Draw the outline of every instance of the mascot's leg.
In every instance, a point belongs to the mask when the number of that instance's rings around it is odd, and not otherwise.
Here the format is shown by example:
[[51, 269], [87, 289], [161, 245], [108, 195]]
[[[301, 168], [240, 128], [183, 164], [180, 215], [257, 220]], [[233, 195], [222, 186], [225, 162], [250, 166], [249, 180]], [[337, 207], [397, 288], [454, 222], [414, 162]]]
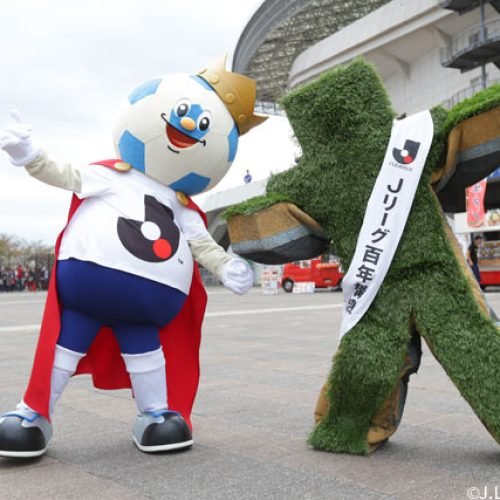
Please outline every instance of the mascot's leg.
[[[429, 287], [438, 292], [432, 295], [432, 302], [427, 309], [417, 313], [417, 326], [431, 351], [465, 399], [495, 440], [500, 444], [500, 334], [493, 320], [489, 318], [489, 311], [487, 305], [481, 302], [481, 295], [472, 293], [468, 290], [463, 290], [459, 293], [449, 289], [449, 283], [440, 283], [435, 279], [429, 279]], [[450, 273], [443, 273], [447, 281], [452, 281]], [[454, 283], [460, 283], [457, 278]]]
[[[409, 373], [416, 370], [420, 356], [417, 336], [412, 343], [412, 330], [408, 315], [398, 310], [391, 319], [369, 311], [361, 321], [344, 337], [334, 358], [332, 370], [327, 385], [323, 390], [316, 411], [319, 421], [308, 440], [315, 448], [342, 453], [366, 454], [384, 442], [395, 432], [400, 421], [404, 404]], [[416, 351], [410, 356], [411, 350]]]
[[[381, 409], [372, 420], [370, 426], [367, 437], [368, 445], [368, 452], [373, 452], [384, 443], [396, 432], [402, 419], [407, 394], [410, 375], [417, 372], [419, 367], [422, 353], [420, 336], [415, 330], [408, 345], [408, 350], [405, 356], [404, 364], [400, 372], [397, 384], [395, 389], [389, 396], [384, 403]], [[329, 410], [329, 401], [328, 396], [330, 389], [329, 383], [327, 381], [321, 389], [317, 402], [314, 415], [315, 423], [318, 424], [327, 414]]]
[[128, 325], [117, 325], [113, 328], [121, 349], [126, 368], [130, 375], [132, 387], [137, 407], [139, 412], [133, 428], [133, 441], [142, 452], [157, 452], [175, 450], [190, 447], [193, 443], [191, 430], [181, 415], [168, 409], [167, 398], [167, 386], [164, 354], [159, 342], [157, 327], [152, 326], [126, 324]]
[[420, 336], [415, 330], [408, 345], [408, 349], [404, 359], [404, 364], [400, 371], [397, 384], [395, 389], [389, 396], [384, 403], [381, 409], [372, 420], [367, 438], [370, 452], [374, 451], [390, 437], [396, 432], [401, 422], [407, 395], [410, 376], [418, 371], [422, 353]]
[[75, 372], [78, 364], [80, 360], [85, 354], [67, 349], [59, 345], [56, 345], [56, 349], [53, 367], [51, 377], [51, 387], [49, 407], [50, 414], [53, 413], [56, 404], [66, 387], [71, 377]]
[[[55, 406], [75, 371], [80, 360], [84, 355], [95, 336], [99, 327], [97, 322], [73, 311], [67, 311], [63, 309], [61, 319], [61, 334], [56, 347], [54, 361], [51, 376], [51, 385], [49, 405], [49, 414], [53, 413]], [[0, 417], [0, 456], [30, 458], [43, 455], [46, 451], [52, 435], [52, 425], [47, 419], [32, 409], [22, 401], [14, 411], [5, 414]]]

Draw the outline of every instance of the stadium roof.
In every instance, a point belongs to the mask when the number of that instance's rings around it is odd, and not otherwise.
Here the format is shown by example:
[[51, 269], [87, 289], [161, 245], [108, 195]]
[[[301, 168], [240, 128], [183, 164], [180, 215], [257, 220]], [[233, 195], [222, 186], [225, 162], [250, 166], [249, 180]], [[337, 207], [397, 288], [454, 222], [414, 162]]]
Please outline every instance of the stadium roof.
[[275, 103], [285, 92], [291, 66], [296, 57], [310, 46], [366, 15], [390, 1], [391, 0], [265, 0], [257, 10], [244, 29], [237, 44], [233, 59], [233, 71], [239, 72], [257, 80], [257, 100], [263, 103]]

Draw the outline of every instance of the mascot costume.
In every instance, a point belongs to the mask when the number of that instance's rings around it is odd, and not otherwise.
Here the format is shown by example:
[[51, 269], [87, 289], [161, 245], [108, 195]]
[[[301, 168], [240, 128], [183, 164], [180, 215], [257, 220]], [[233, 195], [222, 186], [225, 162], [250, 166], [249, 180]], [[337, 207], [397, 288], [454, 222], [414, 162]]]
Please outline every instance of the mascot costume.
[[25, 396], [15, 410], [0, 417], [0, 457], [37, 457], [45, 452], [52, 434], [51, 415], [72, 374], [91, 373], [95, 387], [105, 389], [132, 388], [139, 413], [133, 427], [133, 441], [142, 452], [166, 451], [190, 447], [193, 442], [190, 416], [198, 386], [200, 333], [207, 298], [195, 261], [214, 273], [226, 287], [238, 294], [246, 293], [253, 284], [253, 272], [243, 260], [229, 255], [213, 240], [207, 230], [204, 215], [189, 197], [212, 187], [224, 176], [235, 157], [239, 137], [266, 118], [254, 114], [255, 81], [225, 70], [225, 57], [196, 75], [172, 74], [145, 82], [132, 92], [114, 130], [114, 142], [119, 159], [101, 161], [79, 168], [53, 161], [31, 139], [31, 129], [18, 119], [0, 135], [0, 146], [17, 166], [24, 166], [29, 174], [41, 181], [74, 192], [67, 225], [56, 242], [56, 264], [53, 271], [32, 372]]
[[438, 199], [452, 189], [459, 194], [500, 166], [500, 85], [493, 86], [447, 111], [440, 107], [397, 121], [384, 87], [374, 69], [361, 59], [331, 71], [285, 96], [282, 102], [304, 154], [295, 167], [270, 179], [266, 195], [232, 208], [226, 213], [234, 252], [270, 264], [315, 257], [330, 245], [348, 271], [343, 281], [344, 303], [341, 338], [327, 383], [321, 391], [316, 410], [316, 424], [309, 441], [317, 449], [363, 455], [377, 448], [395, 432], [403, 414], [409, 375], [417, 370], [421, 353], [420, 338], [424, 339], [430, 350], [494, 439], [500, 443], [500, 335], [488, 306], [443, 215]]

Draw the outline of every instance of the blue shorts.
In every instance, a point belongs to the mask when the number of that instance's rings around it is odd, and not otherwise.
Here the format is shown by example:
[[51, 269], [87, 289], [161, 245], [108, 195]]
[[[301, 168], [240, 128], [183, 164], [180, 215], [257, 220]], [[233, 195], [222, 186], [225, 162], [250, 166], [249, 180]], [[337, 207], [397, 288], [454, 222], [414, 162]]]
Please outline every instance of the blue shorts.
[[63, 347], [78, 352], [86, 353], [101, 327], [111, 327], [117, 339], [122, 353], [137, 354], [159, 349], [160, 345], [158, 330], [173, 320], [181, 310], [187, 297], [184, 293], [172, 287], [131, 274], [77, 259], [68, 259], [57, 262], [57, 286], [59, 299], [61, 306], [61, 332], [57, 343]]

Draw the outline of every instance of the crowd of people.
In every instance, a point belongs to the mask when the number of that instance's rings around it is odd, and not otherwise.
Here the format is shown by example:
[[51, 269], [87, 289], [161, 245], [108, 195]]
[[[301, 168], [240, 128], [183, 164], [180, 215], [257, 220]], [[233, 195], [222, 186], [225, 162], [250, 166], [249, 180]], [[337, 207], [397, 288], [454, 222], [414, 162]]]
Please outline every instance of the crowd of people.
[[0, 267], [0, 292], [7, 292], [28, 290], [29, 291], [48, 290], [49, 275], [48, 267], [37, 265], [24, 267], [21, 263], [16, 267]]

